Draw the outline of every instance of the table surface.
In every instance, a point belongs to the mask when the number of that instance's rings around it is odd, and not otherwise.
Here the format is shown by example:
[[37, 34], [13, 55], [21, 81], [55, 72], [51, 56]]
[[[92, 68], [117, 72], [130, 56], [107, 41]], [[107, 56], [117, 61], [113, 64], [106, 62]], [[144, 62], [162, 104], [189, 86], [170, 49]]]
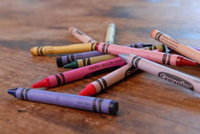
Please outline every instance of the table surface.
[[[189, 45], [198, 46], [200, 41], [199, 22], [200, 4], [198, 0], [164, 0], [108, 0], [95, 1], [85, 0], [81, 1], [51, 0], [14, 0], [16, 1], [1, 0], [0, 7], [0, 81], [1, 88], [0, 93], [0, 133], [4, 134], [19, 133], [69, 133], [141, 133], [147, 133], [160, 134], [162, 133], [199, 134], [200, 128], [200, 97], [198, 94], [162, 80], [157, 77], [145, 72], [141, 72], [133, 76], [114, 85], [104, 92], [97, 95], [97, 97], [107, 98], [117, 100], [120, 106], [118, 115], [114, 116], [45, 104], [19, 100], [7, 94], [7, 89], [17, 87], [31, 87], [32, 84], [50, 75], [67, 70], [57, 67], [55, 61], [56, 57], [52, 56], [34, 57], [29, 53], [30, 47], [41, 45], [65, 45], [81, 42], [69, 35], [68, 30], [69, 26], [75, 26], [98, 41], [104, 41], [108, 24], [112, 22], [116, 24], [116, 38], [115, 43], [123, 45], [132, 43], [149, 42], [156, 44], [160, 44], [150, 37], [151, 30], [158, 29], [168, 34], [176, 39]], [[104, 73], [100, 75], [70, 83], [59, 87], [48, 89], [52, 91], [77, 94], [89, 83], [103, 76], [108, 73]], [[197, 77], [200, 76], [198, 67], [171, 67]]]

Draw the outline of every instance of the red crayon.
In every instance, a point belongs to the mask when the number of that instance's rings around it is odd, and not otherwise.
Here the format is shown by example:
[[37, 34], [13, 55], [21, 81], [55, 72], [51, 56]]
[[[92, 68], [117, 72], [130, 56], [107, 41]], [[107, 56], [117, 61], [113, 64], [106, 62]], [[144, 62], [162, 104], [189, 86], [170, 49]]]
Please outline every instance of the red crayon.
[[63, 73], [52, 75], [32, 85], [33, 88], [47, 87], [46, 88], [58, 86], [67, 83], [81, 79], [89, 77], [97, 73], [99, 73], [106, 70], [110, 70], [111, 68], [115, 68], [120, 67], [126, 64], [124, 60], [119, 57], [113, 59], [101, 62], [87, 66], [86, 66], [72, 70], [63, 72]]

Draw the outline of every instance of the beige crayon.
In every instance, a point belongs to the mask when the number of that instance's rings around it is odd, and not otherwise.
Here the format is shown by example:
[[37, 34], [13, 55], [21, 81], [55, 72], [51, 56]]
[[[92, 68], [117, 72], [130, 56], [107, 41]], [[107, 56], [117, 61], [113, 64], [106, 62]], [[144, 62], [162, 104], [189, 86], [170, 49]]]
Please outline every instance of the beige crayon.
[[116, 24], [113, 23], [109, 24], [109, 25], [107, 29], [106, 37], [105, 42], [108, 43], [113, 44], [114, 43], [115, 35], [115, 25]]
[[79, 40], [84, 43], [90, 43], [97, 42], [89, 36], [85, 34], [85, 33], [74, 27], [70, 27], [69, 29], [69, 33]]

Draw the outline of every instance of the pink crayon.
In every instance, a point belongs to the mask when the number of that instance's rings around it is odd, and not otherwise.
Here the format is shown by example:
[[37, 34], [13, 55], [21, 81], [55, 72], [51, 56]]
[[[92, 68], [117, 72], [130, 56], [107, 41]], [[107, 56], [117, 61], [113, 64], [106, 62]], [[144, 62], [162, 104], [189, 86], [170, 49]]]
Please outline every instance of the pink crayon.
[[197, 63], [194, 61], [188, 59], [182, 56], [174, 54], [170, 54], [159, 52], [145, 50], [133, 48], [126, 47], [118, 45], [112, 44], [100, 43], [96, 43], [96, 50], [100, 52], [116, 55], [121, 54], [133, 54], [147, 59], [158, 63], [170, 65], [177, 66], [197, 66]]
[[103, 71], [110, 70], [110, 69], [120, 67], [126, 64], [124, 60], [119, 57], [113, 59], [101, 62], [87, 66], [86, 66], [76, 69], [70, 71], [66, 71], [62, 73], [49, 76], [38, 82], [32, 85], [33, 89], [34, 88], [46, 87], [46, 88], [58, 86], [67, 83], [81, 79], [89, 77]]

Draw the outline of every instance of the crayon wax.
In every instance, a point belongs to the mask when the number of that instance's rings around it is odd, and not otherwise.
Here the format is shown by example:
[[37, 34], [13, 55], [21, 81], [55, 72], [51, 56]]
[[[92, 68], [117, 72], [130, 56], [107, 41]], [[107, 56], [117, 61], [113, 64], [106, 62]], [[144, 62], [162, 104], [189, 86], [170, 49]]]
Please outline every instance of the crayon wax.
[[105, 53], [114, 54], [112, 55], [125, 54], [134, 54], [141, 57], [145, 58], [158, 63], [170, 65], [177, 66], [197, 66], [197, 63], [194, 61], [188, 59], [182, 56], [174, 54], [169, 54], [160, 52], [156, 52], [145, 50], [133, 48], [126, 47], [113, 44], [99, 43], [95, 43], [95, 45], [94, 45], [97, 51]]
[[119, 56], [123, 59], [130, 65], [147, 72], [159, 77], [167, 81], [175, 84], [190, 90], [200, 93], [200, 79], [194, 77], [189, 75], [175, 70], [164, 66], [148, 60], [132, 54], [119, 54]]
[[173, 39], [169, 36], [163, 33], [158, 30], [153, 30], [151, 34], [151, 37], [155, 39], [160, 42], [164, 43], [166, 45], [170, 48], [187, 57], [199, 63], [200, 63], [200, 52], [191, 47], [185, 45]]
[[26, 88], [18, 87], [19, 88], [10, 89], [8, 90], [8, 94], [12, 95], [17, 98], [23, 100], [38, 102], [56, 105], [68, 107], [96, 112], [114, 115], [116, 115], [118, 111], [118, 102], [113, 100], [108, 99], [104, 99], [92, 97], [81, 96], [63, 93], [54, 92], [35, 89]]

